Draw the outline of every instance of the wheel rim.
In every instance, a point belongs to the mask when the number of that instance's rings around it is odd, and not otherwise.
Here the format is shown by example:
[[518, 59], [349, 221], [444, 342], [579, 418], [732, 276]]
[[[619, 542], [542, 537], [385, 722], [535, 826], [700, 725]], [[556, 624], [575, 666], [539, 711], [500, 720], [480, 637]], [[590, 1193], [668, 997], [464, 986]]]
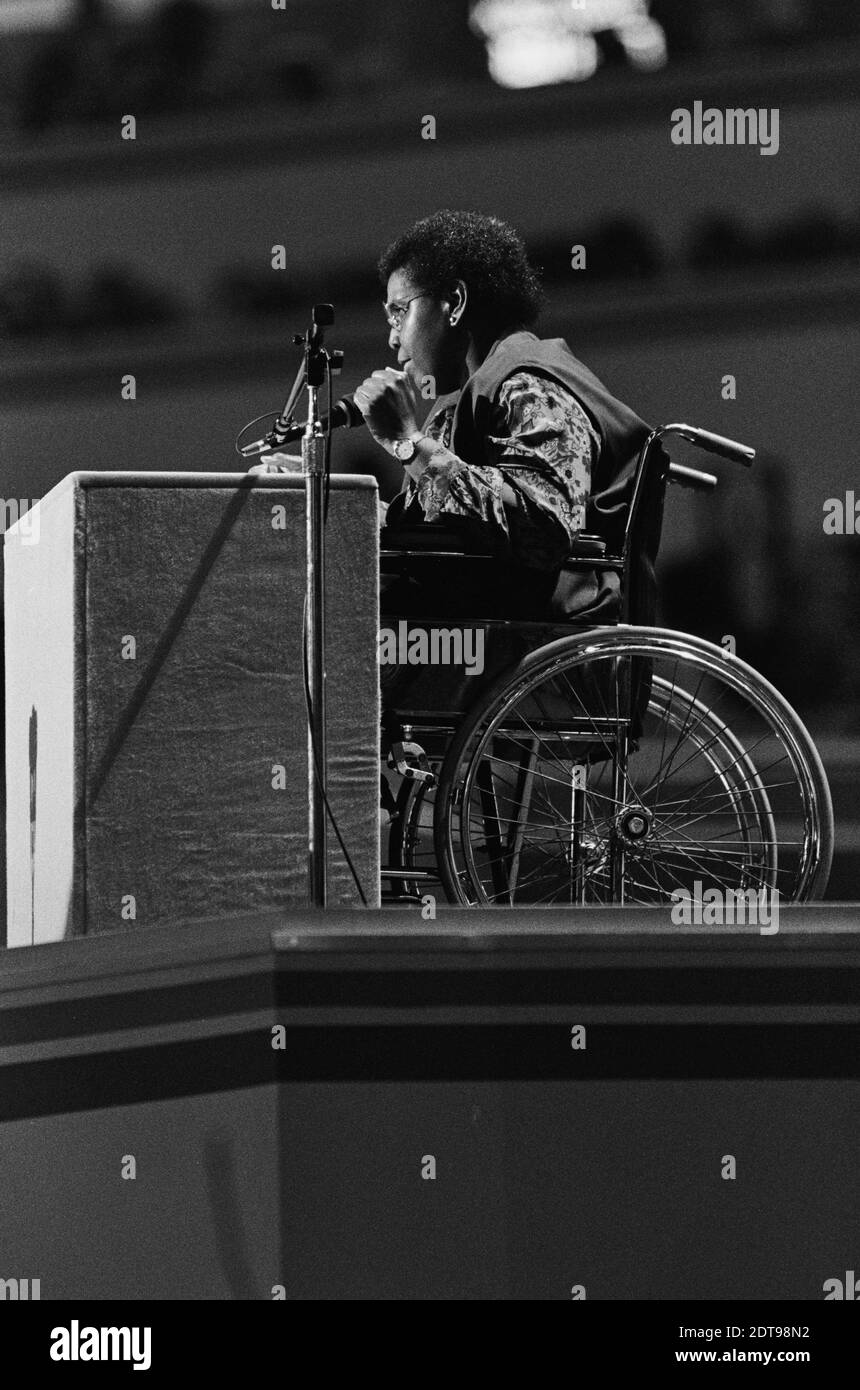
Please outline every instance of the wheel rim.
[[[832, 845], [829, 795], [819, 760], [804, 727], [779, 694], [751, 668], [708, 643], [659, 630], [619, 628], [593, 638], [563, 641], [523, 664], [520, 673], [497, 690], [455, 741], [443, 771], [437, 818], [437, 847], [444, 880], [462, 903], [668, 902], [675, 889], [777, 890], [785, 902], [811, 897], [826, 877]], [[647, 711], [619, 778], [604, 753], [623, 745], [635, 673], [651, 672]], [[585, 789], [573, 787], [573, 769], [584, 768]], [[529, 780], [528, 806], [524, 814], [519, 799]]]

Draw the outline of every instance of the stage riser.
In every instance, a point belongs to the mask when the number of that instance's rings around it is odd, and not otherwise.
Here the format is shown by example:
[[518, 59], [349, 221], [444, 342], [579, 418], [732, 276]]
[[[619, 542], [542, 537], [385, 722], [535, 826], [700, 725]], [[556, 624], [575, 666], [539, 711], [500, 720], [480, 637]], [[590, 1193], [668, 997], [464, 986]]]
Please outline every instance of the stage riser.
[[[8, 1180], [1, 1222], [4, 1275], [41, 1278], [41, 1299], [268, 1299], [279, 1284], [289, 1299], [570, 1298], [573, 1284], [583, 1284], [589, 1299], [821, 1299], [823, 1282], [857, 1263], [846, 1214], [857, 1201], [856, 1167], [850, 1163], [860, 1087], [857, 1082], [574, 1082], [288, 1086], [207, 1095], [2, 1126]], [[737, 1180], [720, 1177], [727, 1153], [736, 1158]], [[137, 1161], [134, 1181], [120, 1176], [127, 1155]], [[430, 1155], [436, 1159], [435, 1181], [420, 1176]]]
[[786, 910], [778, 937], [669, 929], [666, 913], [583, 911], [574, 932], [568, 912], [446, 912], [433, 925], [397, 908], [386, 914], [260, 915], [9, 952], [0, 979], [0, 1140], [6, 1160], [0, 1219], [1, 1278], [38, 1279], [44, 1299], [347, 1299], [565, 1299], [580, 1285], [589, 1300], [820, 1300], [827, 1282], [858, 1266], [853, 1223], [860, 1187], [854, 1154], [860, 1090], [860, 912], [853, 907]]

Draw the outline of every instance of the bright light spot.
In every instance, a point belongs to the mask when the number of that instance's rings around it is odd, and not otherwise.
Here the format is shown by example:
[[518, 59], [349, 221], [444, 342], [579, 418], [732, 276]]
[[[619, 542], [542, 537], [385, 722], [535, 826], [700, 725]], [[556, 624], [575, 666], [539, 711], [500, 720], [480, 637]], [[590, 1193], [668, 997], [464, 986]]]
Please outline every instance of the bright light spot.
[[[579, 27], [589, 32], [593, 33], [617, 28], [639, 15], [647, 16], [647, 0], [567, 0], [567, 6], [572, 11], [571, 21]], [[550, 1], [555, 5], [555, 0]]]
[[667, 50], [664, 32], [660, 26], [654, 22], [644, 18], [618, 29], [618, 37], [633, 67], [646, 71], [657, 70], [667, 63]]
[[543, 35], [530, 31], [511, 30], [488, 42], [488, 64], [490, 75], [499, 85], [511, 88], [527, 88], [574, 80], [583, 80], [593, 75], [598, 65], [598, 52], [596, 42], [587, 35]]
[[72, 14], [73, 0], [4, 0], [0, 10], [0, 33], [18, 30], [31, 30], [55, 28], [66, 22]]
[[634, 68], [647, 71], [664, 66], [667, 57], [664, 31], [648, 14], [648, 0], [478, 0], [471, 9], [470, 26], [486, 40], [489, 72], [497, 84], [516, 89], [590, 78], [602, 61], [594, 34], [613, 31]]

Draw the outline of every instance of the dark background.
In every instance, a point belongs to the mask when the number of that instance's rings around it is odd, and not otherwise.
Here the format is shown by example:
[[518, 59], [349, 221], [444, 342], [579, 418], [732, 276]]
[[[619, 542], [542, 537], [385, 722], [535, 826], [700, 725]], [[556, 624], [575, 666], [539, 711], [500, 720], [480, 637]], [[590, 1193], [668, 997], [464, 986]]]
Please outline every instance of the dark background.
[[[860, 686], [860, 548], [856, 537], [823, 534], [824, 502], [857, 486], [857, 374], [860, 207], [856, 177], [860, 12], [845, 0], [652, 0], [668, 56], [658, 67], [635, 65], [635, 0], [544, 6], [556, 53], [579, 27], [578, 56], [594, 75], [537, 87], [507, 88], [494, 83], [466, 1], [290, 0], [282, 12], [265, 0], [83, 0], [55, 28], [11, 28], [0, 7], [0, 177], [3, 183], [0, 276], [0, 493], [23, 507], [75, 468], [241, 470], [232, 442], [245, 421], [281, 405], [296, 365], [289, 335], [304, 328], [313, 301], [332, 300], [338, 319], [329, 341], [347, 352], [341, 392], [390, 360], [374, 269], [380, 247], [417, 217], [448, 205], [494, 213], [518, 226], [545, 275], [549, 299], [540, 332], [562, 336], [610, 387], [653, 423], [685, 419], [756, 445], [760, 458], [750, 474], [718, 461], [721, 488], [706, 500], [671, 492], [662, 559], [662, 620], [718, 641], [724, 634], [794, 702], [818, 742], [835, 790], [838, 845], [830, 897], [858, 896], [857, 709]], [[677, 147], [669, 139], [673, 109], [704, 105], [779, 108], [779, 153], [765, 157], [754, 147]], [[383, 454], [359, 430], [337, 439], [335, 468], [375, 472], [386, 494], [396, 482]], [[570, 269], [571, 245], [586, 246], [587, 270]], [[137, 400], [121, 399], [123, 375], [135, 375]], [[274, 245], [286, 247], [286, 270], [271, 269]], [[135, 117], [136, 140], [121, 139], [121, 118]], [[736, 400], [723, 400], [723, 377], [736, 377]], [[421, 138], [426, 115], [436, 118], [436, 140]], [[514, 0], [496, 9], [509, 24], [519, 8]]]

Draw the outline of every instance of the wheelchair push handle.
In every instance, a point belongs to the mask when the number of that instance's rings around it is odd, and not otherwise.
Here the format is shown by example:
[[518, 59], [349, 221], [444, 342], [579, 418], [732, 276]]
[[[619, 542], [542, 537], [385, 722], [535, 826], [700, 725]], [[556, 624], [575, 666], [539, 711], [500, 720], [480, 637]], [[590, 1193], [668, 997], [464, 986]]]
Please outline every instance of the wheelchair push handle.
[[684, 424], [675, 424], [662, 427], [661, 435], [676, 433], [706, 451], [750, 467], [757, 453], [754, 448], [704, 429]]
[[711, 491], [716, 487], [718, 481], [715, 475], [674, 463], [670, 463], [666, 476], [669, 483], [674, 483], [689, 489], [703, 491]]

